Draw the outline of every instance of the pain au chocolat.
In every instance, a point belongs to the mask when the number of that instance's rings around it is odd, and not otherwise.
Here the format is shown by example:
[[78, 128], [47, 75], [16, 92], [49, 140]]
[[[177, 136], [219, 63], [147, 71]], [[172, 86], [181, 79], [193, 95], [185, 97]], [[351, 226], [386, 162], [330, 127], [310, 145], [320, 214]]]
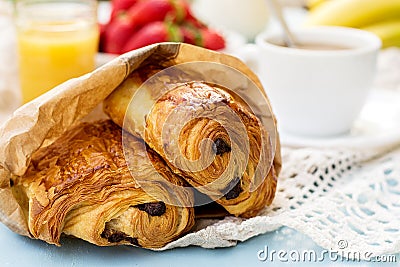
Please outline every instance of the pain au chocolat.
[[[124, 141], [139, 162], [138, 168], [130, 172], [123, 153], [121, 128], [110, 120], [93, 123], [83, 123], [67, 132], [48, 147], [42, 148], [33, 154], [29, 167], [24, 176], [13, 178], [13, 192], [23, 207], [31, 236], [58, 245], [62, 234], [74, 236], [101, 246], [125, 244], [151, 248], [161, 247], [190, 230], [194, 223], [193, 194], [190, 190], [171, 191], [166, 182], [180, 186], [184, 185], [181, 179], [171, 171], [162, 158], [149, 148], [146, 156], [136, 152], [143, 141], [129, 135]], [[145, 192], [134, 178], [136, 171], [150, 184]], [[182, 205], [176, 206], [167, 204], [170, 197]], [[153, 167], [162, 176], [161, 180], [154, 175]], [[146, 163], [147, 157], [151, 159], [151, 164]]]
[[[202, 81], [190, 81], [177, 83], [170, 77], [158, 79], [164, 83], [164, 88], [157, 88], [145, 82], [148, 78], [164, 69], [159, 66], [147, 66], [132, 73], [104, 102], [104, 111], [116, 123], [137, 137], [143, 138], [148, 145], [164, 159], [173, 172], [181, 177], [197, 190], [206, 195], [222, 206], [232, 215], [244, 217], [251, 217], [257, 215], [261, 209], [270, 204], [274, 198], [280, 166], [280, 161], [275, 161], [271, 155], [272, 145], [268, 140], [269, 135], [249, 107], [237, 94], [222, 86]], [[132, 99], [137, 94], [140, 99], [137, 105], [132, 105]], [[209, 140], [208, 145], [204, 145], [204, 140]], [[279, 157], [279, 153], [274, 156]]]

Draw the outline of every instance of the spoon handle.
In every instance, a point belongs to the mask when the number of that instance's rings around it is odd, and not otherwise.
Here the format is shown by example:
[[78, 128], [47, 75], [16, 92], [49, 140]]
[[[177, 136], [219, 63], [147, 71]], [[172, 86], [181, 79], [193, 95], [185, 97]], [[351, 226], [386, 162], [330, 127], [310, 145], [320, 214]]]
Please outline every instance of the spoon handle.
[[278, 0], [266, 0], [272, 8], [275, 15], [284, 31], [284, 40], [285, 44], [289, 47], [296, 47], [296, 43], [297, 43], [286, 22], [285, 18], [284, 18], [281, 5], [278, 2]]

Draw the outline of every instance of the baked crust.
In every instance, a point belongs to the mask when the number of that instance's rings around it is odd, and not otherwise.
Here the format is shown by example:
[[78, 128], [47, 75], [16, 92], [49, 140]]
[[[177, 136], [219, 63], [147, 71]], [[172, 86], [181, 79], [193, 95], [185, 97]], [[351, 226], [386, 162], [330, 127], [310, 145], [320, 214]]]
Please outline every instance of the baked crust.
[[[131, 99], [146, 80], [152, 75], [163, 69], [162, 67], [146, 67], [136, 71], [104, 101], [104, 110], [112, 120], [133, 134], [144, 139], [149, 146], [162, 156], [172, 170], [201, 192], [209, 196], [223, 207], [232, 215], [246, 217], [253, 217], [262, 209], [271, 203], [274, 198], [280, 166], [275, 159], [280, 156], [280, 151], [272, 158], [272, 148], [267, 133], [261, 125], [260, 121], [240, 97], [226, 88], [217, 85], [204, 82], [196, 82], [176, 83], [169, 77], [164, 89], [146, 87], [142, 88], [148, 96], [149, 103], [140, 103], [153, 108], [145, 114], [135, 112], [135, 107], [129, 106]], [[207, 139], [211, 140], [214, 144], [206, 148], [200, 149], [202, 141]], [[177, 140], [177, 146], [170, 145], [165, 136], [169, 140]], [[225, 126], [213, 119], [213, 116], [224, 121]], [[248, 139], [247, 149], [243, 149], [246, 145], [241, 137]], [[188, 160], [197, 162], [191, 165], [184, 163]], [[183, 127], [179, 127], [181, 121], [187, 122]], [[200, 161], [201, 154], [205, 154], [204, 161]], [[227, 133], [226, 124], [231, 130], [230, 134]], [[235, 164], [229, 164], [230, 160], [234, 160]], [[212, 155], [210, 148], [215, 148]], [[162, 95], [158, 100], [157, 95]], [[210, 161], [211, 156], [215, 157]]]
[[[181, 190], [172, 194], [164, 181], [180, 186], [184, 186], [184, 182], [170, 170], [163, 160], [149, 148], [147, 156], [139, 152], [139, 147], [143, 146], [143, 142], [129, 135], [124, 136], [124, 143], [134, 155], [139, 164], [135, 172], [140, 173], [141, 179], [145, 179], [150, 186], [151, 192], [143, 190], [129, 171], [124, 155], [121, 128], [109, 120], [92, 123], [84, 123], [67, 132], [50, 146], [41, 149], [34, 153], [28, 170], [23, 176], [15, 178], [13, 189], [17, 199], [25, 209], [30, 233], [33, 237], [58, 245], [62, 233], [80, 238], [101, 246], [124, 244], [155, 248], [161, 247], [190, 230], [194, 223], [193, 196], [191, 190]], [[169, 198], [180, 201], [182, 207], [167, 205]], [[161, 175], [162, 179], [154, 173], [154, 168]]]

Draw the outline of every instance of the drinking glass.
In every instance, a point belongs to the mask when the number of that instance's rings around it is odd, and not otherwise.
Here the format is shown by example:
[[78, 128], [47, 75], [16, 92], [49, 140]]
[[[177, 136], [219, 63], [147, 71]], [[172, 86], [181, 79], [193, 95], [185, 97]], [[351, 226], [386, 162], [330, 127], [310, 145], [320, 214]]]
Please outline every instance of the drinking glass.
[[99, 33], [97, 18], [97, 0], [18, 0], [16, 4], [16, 16], [17, 34], [19, 58], [20, 80], [23, 102], [25, 103], [33, 99], [59, 84], [71, 78], [78, 77], [95, 69], [95, 58], [98, 47]]

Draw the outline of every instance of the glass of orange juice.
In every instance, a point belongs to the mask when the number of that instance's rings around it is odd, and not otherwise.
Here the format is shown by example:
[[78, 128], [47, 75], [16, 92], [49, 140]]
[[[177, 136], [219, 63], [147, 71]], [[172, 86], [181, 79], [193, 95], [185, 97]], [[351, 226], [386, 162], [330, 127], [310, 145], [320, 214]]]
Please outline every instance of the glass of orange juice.
[[95, 69], [95, 58], [98, 46], [99, 32], [97, 21], [97, 0], [17, 0], [16, 5], [16, 19], [19, 57], [20, 79], [23, 101], [25, 103], [33, 99], [59, 84], [71, 78], [78, 77]]

